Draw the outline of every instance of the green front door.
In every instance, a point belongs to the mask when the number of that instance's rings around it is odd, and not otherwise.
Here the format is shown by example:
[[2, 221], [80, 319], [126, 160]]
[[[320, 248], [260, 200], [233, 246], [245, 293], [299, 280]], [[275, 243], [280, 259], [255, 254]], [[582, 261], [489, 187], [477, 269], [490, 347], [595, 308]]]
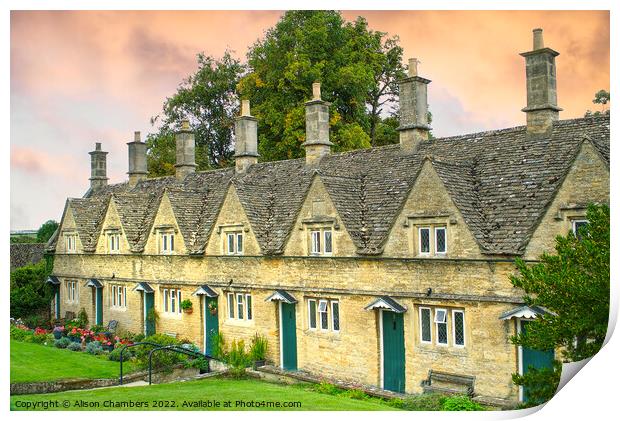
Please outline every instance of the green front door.
[[144, 311], [145, 329], [145, 333], [144, 331], [145, 336], [149, 336], [155, 334], [155, 321], [151, 312], [154, 307], [154, 293], [149, 293], [143, 292], [144, 300]]
[[[553, 366], [554, 356], [554, 350], [544, 351], [523, 347], [522, 348], [522, 373], [525, 374], [532, 368], [540, 369], [545, 368], [550, 368]], [[521, 328], [521, 333], [525, 332], [530, 321], [520, 320]], [[527, 387], [523, 387], [523, 401], [526, 402], [529, 400]]]
[[[205, 296], [204, 316], [205, 324], [205, 340], [204, 351], [207, 356], [212, 356], [213, 348], [213, 336], [219, 332], [218, 320], [217, 303], [217, 297], [210, 298]], [[209, 309], [209, 305], [213, 303], [215, 306], [215, 315]]]
[[103, 324], [103, 288], [94, 288], [95, 292], [95, 324], [99, 325]]
[[390, 311], [381, 311], [382, 335], [383, 365], [383, 388], [391, 391], [404, 393], [405, 389], [405, 360], [404, 331], [403, 314]]
[[296, 327], [295, 304], [291, 304], [280, 302], [280, 331], [281, 351], [282, 355], [281, 358], [282, 368], [286, 370], [297, 370], [297, 358], [296, 335]]

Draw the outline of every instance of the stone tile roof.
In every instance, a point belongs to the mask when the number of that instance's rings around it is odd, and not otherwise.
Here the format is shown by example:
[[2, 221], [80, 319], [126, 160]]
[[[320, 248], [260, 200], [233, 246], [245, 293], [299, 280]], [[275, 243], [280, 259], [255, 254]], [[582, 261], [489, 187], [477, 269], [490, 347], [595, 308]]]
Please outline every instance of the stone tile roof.
[[69, 205], [74, 217], [78, 234], [85, 252], [94, 252], [95, 250], [101, 228], [109, 202], [109, 195], [102, 195], [89, 198], [76, 199], [72, 198], [68, 199]]
[[25, 266], [29, 264], [37, 264], [43, 257], [45, 249], [45, 243], [14, 243], [10, 245], [10, 269], [11, 271], [17, 268]]
[[[126, 183], [111, 185], [96, 194], [88, 192], [85, 199], [69, 199], [78, 206], [79, 226], [87, 239], [102, 217], [99, 203], [111, 194], [121, 197], [121, 193], [155, 195], [168, 191], [182, 233], [191, 253], [202, 253], [229, 185], [234, 185], [264, 255], [281, 253], [314, 177], [321, 178], [360, 254], [381, 254], [384, 243], [426, 159], [430, 161], [471, 230], [484, 254], [521, 254], [586, 138], [590, 140], [609, 166], [609, 116], [558, 121], [550, 136], [528, 136], [524, 126], [501, 130], [435, 139], [422, 143], [412, 154], [402, 154], [399, 144], [330, 155], [322, 159], [316, 167], [306, 167], [304, 159], [260, 163], [251, 167], [245, 174], [237, 175], [232, 168], [191, 174], [180, 184], [173, 176], [144, 180], [131, 190]], [[141, 207], [144, 203], [144, 196], [135, 196], [136, 201], [132, 206], [131, 195], [126, 195], [127, 206]], [[149, 214], [141, 223], [147, 233], [151, 227], [153, 215]], [[140, 219], [127, 217], [127, 224], [136, 225]]]
[[116, 206], [131, 252], [138, 253], [143, 251], [147, 240], [149, 232], [160, 204], [162, 195], [162, 191], [149, 192], [147, 191], [141, 192], [117, 192], [112, 194], [112, 199]]

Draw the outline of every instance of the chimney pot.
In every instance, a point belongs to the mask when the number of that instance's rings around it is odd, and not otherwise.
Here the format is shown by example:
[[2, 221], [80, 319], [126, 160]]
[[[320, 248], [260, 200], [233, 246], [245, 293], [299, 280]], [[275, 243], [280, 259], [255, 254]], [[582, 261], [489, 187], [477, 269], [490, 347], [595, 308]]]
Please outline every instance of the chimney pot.
[[544, 48], [543, 34], [543, 30], [541, 28], [537, 28], [533, 30], [533, 51], [538, 50]]
[[175, 134], [176, 148], [176, 154], [175, 175], [178, 180], [182, 180], [189, 174], [195, 172], [196, 165], [195, 160], [195, 139], [194, 134], [190, 129], [189, 122], [186, 118], [181, 121], [181, 130]]
[[313, 96], [313, 100], [321, 100], [321, 83], [319, 82], [315, 82], [312, 84]]
[[140, 131], [135, 131], [134, 134], [134, 142], [141, 142], [141, 135]]
[[242, 100], [242, 104], [241, 113], [242, 116], [249, 116], [251, 115], [250, 108], [250, 101], [246, 99], [247, 100]]
[[146, 178], [147, 173], [146, 143], [141, 142], [140, 131], [134, 131], [134, 142], [127, 142], [128, 148], [128, 173], [129, 177], [128, 181], [129, 187], [133, 187], [138, 184], [138, 182]]
[[427, 88], [430, 80], [418, 76], [417, 64], [421, 62], [416, 58], [410, 58], [408, 61], [409, 65], [407, 77], [399, 82], [400, 125], [398, 129], [401, 148], [404, 153], [411, 153], [416, 149], [418, 144], [422, 141], [428, 140], [430, 128], [428, 124], [428, 109]]
[[101, 151], [101, 143], [97, 142], [96, 142], [95, 146], [95, 150], [97, 151]]
[[181, 126], [182, 130], [188, 130], [190, 129], [189, 120], [187, 119], [183, 119], [181, 122]]
[[408, 61], [409, 64], [408, 69], [408, 73], [409, 77], [413, 77], [418, 75], [417, 64], [418, 66], [419, 60], [416, 58], [410, 58]]
[[107, 186], [107, 169], [106, 156], [108, 152], [102, 151], [101, 147], [101, 143], [97, 142], [95, 145], [95, 150], [88, 153], [91, 155], [91, 177], [89, 178], [90, 182], [91, 190], [97, 191]]

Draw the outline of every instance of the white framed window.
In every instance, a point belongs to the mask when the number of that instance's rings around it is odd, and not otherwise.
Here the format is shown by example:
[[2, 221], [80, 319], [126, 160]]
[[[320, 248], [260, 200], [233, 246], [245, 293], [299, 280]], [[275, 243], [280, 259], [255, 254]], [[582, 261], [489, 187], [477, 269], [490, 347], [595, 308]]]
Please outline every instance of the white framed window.
[[75, 303], [79, 302], [78, 288], [78, 284], [77, 281], [66, 281], [65, 285], [66, 287], [66, 293], [67, 301]]
[[182, 300], [182, 294], [180, 289], [171, 288], [173, 289], [166, 288], [162, 290], [162, 295], [163, 301], [162, 306], [165, 313], [176, 314], [182, 313], [182, 310], [180, 304]]
[[117, 308], [124, 308], [127, 306], [126, 297], [126, 287], [119, 285], [112, 285], [110, 291], [111, 296], [110, 299], [112, 307]]
[[160, 254], [173, 254], [175, 249], [175, 236], [173, 232], [166, 231], [164, 232], [160, 232], [159, 237], [159, 248]]
[[252, 298], [251, 294], [246, 294], [245, 296], [246, 304], [246, 319], [248, 320], [252, 320], [253, 316], [252, 311]]
[[423, 343], [428, 343], [428, 344], [432, 343], [432, 332], [431, 313], [431, 309], [427, 307], [419, 307], [420, 329], [420, 341]]
[[76, 253], [77, 251], [77, 244], [76, 246], [77, 240], [77, 234], [67, 234], [69, 235], [65, 235], [65, 248], [67, 253]]
[[435, 227], [435, 254], [445, 255], [447, 251], [447, 246], [446, 227]]
[[243, 319], [244, 317], [244, 298], [243, 294], [238, 294], [236, 295], [237, 299], [237, 315], [238, 319]]
[[311, 231], [311, 254], [321, 254], [321, 232], [317, 230], [313, 231]]
[[465, 347], [465, 330], [464, 311], [460, 310], [452, 310], [452, 321], [453, 345], [456, 347]]
[[235, 317], [235, 307], [234, 294], [232, 293], [228, 293], [228, 305], [229, 315], [228, 313], [229, 319], [234, 319]]
[[448, 344], [447, 317], [447, 311], [444, 309], [435, 309], [435, 322], [437, 335], [436, 340], [437, 345], [444, 345], [444, 346]]
[[579, 230], [583, 227], [587, 227], [588, 223], [589, 223], [587, 220], [583, 219], [577, 219], [572, 221], [572, 231], [576, 238], [580, 240], [582, 235]]
[[327, 330], [329, 329], [328, 318], [328, 301], [326, 300], [320, 300], [318, 310], [321, 330]]
[[340, 331], [340, 319], [339, 306], [339, 302], [337, 301], [331, 301], [332, 319], [332, 329], [335, 333]]
[[226, 253], [230, 255], [243, 255], [243, 232], [231, 232], [226, 234]]
[[430, 227], [421, 227], [418, 229], [419, 245], [419, 255], [430, 255]]
[[316, 330], [317, 326], [317, 311], [316, 300], [314, 299], [309, 299], [308, 302], [308, 323], [309, 329], [314, 330]]
[[111, 253], [119, 253], [120, 249], [120, 233], [114, 232], [110, 233], [109, 232], [107, 236], [108, 242], [108, 252]]

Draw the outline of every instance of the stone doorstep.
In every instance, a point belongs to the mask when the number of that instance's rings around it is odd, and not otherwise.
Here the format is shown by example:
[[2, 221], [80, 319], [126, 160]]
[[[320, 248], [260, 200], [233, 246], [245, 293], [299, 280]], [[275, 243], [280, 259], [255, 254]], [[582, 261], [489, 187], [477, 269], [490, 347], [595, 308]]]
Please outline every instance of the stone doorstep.
[[[392, 399], [396, 398], [403, 399], [414, 396], [418, 396], [421, 394], [406, 394], [389, 391], [381, 389], [375, 386], [361, 384], [354, 382], [348, 382], [341, 380], [324, 376], [317, 376], [304, 371], [286, 371], [274, 366], [266, 365], [253, 370], [248, 370], [249, 374], [267, 381], [272, 381], [281, 382], [280, 378], [287, 378], [295, 380], [298, 383], [313, 383], [317, 384], [325, 381], [345, 390], [360, 390], [371, 396], [386, 399]], [[514, 409], [517, 403], [503, 399], [484, 396], [474, 396], [472, 400], [484, 405], [503, 410], [508, 409]], [[272, 377], [261, 376], [261, 374], [271, 375]]]

